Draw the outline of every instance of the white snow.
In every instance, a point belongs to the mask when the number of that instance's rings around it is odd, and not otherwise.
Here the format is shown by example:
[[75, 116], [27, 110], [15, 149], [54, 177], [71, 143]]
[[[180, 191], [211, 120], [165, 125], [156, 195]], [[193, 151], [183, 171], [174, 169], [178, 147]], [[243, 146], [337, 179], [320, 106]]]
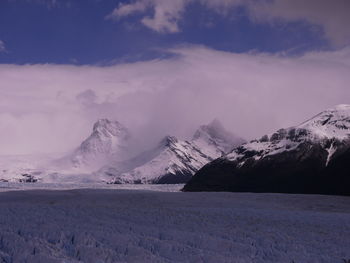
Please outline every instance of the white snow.
[[339, 139], [341, 140], [348, 139], [350, 135], [350, 105], [343, 104], [327, 110], [321, 113], [309, 120], [298, 126], [300, 128], [304, 128], [311, 131], [314, 134], [320, 137], [333, 138]]
[[[256, 141], [252, 141], [243, 145], [242, 147], [243, 147], [245, 151], [250, 151], [255, 153], [254, 158], [256, 160], [257, 160], [280, 153], [286, 151], [291, 151], [295, 149], [296, 149], [299, 144], [299, 142], [295, 142], [287, 139], [283, 139], [281, 140], [265, 142]], [[226, 158], [229, 160], [238, 160], [245, 156], [242, 154], [237, 154], [236, 150], [226, 155], [224, 158]]]
[[218, 120], [214, 120], [211, 124], [201, 126], [196, 132], [191, 141], [180, 140], [172, 136], [165, 137], [160, 144], [148, 151], [132, 156], [130, 144], [137, 143], [137, 139], [133, 140], [128, 129], [118, 122], [100, 118], [94, 125], [91, 135], [85, 140], [72, 152], [64, 155], [59, 158], [38, 158], [18, 156], [11, 157], [12, 159], [0, 157], [0, 181], [5, 180], [13, 182], [26, 179], [23, 175], [33, 175], [36, 180], [45, 183], [83, 183], [112, 182], [116, 181], [120, 183], [152, 183], [169, 174], [183, 174], [185, 179], [209, 162], [219, 157], [244, 141], [240, 138], [226, 131]]
[[[301, 143], [306, 141], [313, 142], [320, 142], [324, 140], [332, 139], [341, 141], [350, 140], [350, 105], [339, 105], [335, 107], [324, 111], [305, 122], [300, 125], [280, 130], [274, 133], [265, 136], [265, 140], [254, 140], [241, 146], [245, 151], [254, 153], [254, 158], [257, 160], [283, 152], [295, 150]], [[237, 160], [239, 161], [245, 155], [237, 153], [237, 149], [233, 149], [235, 150], [223, 157], [232, 161]], [[326, 149], [329, 153], [326, 164], [327, 166], [333, 154], [337, 151], [333, 143], [330, 149]], [[290, 134], [295, 134], [297, 139], [298, 140], [292, 139]], [[277, 139], [272, 139], [273, 136], [278, 137]]]
[[223, 155], [223, 154], [244, 142], [244, 140], [226, 131], [218, 120], [215, 120], [207, 125], [202, 125], [195, 133], [191, 141], [180, 140], [172, 136], [166, 136], [157, 147], [149, 151], [142, 153], [134, 158], [123, 162], [117, 162], [108, 165], [99, 170], [96, 174], [103, 177], [108, 181], [106, 175], [110, 175], [110, 181], [114, 180], [120, 183], [131, 183], [135, 182], [142, 183], [151, 183], [161, 178], [166, 175], [173, 174], [193, 174], [206, 164], [211, 161]]
[[350, 258], [350, 206], [349, 197], [308, 195], [221, 193], [173, 193], [149, 191], [81, 189], [80, 190], [58, 191], [37, 190], [0, 193], [0, 262], [199, 262], [226, 262], [249, 263], [253, 262], [270, 263], [280, 262], [341, 263]]
[[328, 165], [331, 160], [333, 156], [336, 151], [336, 147], [334, 147], [334, 143], [332, 143], [329, 149], [327, 149], [328, 154], [326, 164], [327, 167]]
[[92, 134], [85, 140], [81, 144], [78, 148], [71, 153], [57, 160], [51, 164], [53, 170], [63, 173], [90, 173], [98, 169], [109, 162], [111, 160], [122, 160], [127, 154], [128, 144], [131, 134], [123, 125], [116, 121], [111, 121], [107, 119], [99, 119], [94, 125]]
[[117, 163], [114, 165], [105, 167], [95, 174], [102, 176], [106, 174], [111, 173], [116, 180], [121, 183], [132, 183], [136, 181], [140, 183], [151, 183], [155, 180], [160, 178], [165, 175], [170, 174], [175, 174], [182, 171], [193, 173], [213, 159], [205, 155], [191, 143], [186, 141], [180, 141], [174, 137], [168, 136], [154, 149], [141, 154], [135, 158], [122, 163]]

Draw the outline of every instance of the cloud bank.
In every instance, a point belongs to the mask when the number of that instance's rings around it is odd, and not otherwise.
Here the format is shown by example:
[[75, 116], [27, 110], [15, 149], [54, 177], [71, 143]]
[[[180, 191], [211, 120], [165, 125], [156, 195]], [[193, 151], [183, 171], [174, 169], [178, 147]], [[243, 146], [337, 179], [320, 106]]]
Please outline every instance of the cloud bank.
[[78, 145], [91, 131], [93, 123], [99, 118], [108, 118], [120, 121], [130, 128], [142, 148], [147, 148], [167, 134], [188, 138], [200, 124], [207, 123], [217, 117], [232, 131], [248, 139], [263, 135], [278, 128], [296, 124], [326, 108], [343, 103], [350, 103], [350, 47], [334, 52], [313, 52], [294, 58], [257, 53], [239, 54], [213, 50], [205, 47], [189, 46], [170, 50], [173, 55], [165, 59], [115, 65], [106, 67], [94, 66], [48, 65], [0, 65], [0, 154], [25, 154], [39, 152], [64, 152]]
[[230, 13], [234, 14], [233, 10], [238, 7], [244, 7], [247, 11], [248, 16], [250, 20], [256, 23], [269, 23], [274, 24], [282, 22], [294, 22], [303, 21], [321, 27], [325, 36], [333, 45], [338, 47], [346, 45], [350, 43], [350, 32], [347, 27], [350, 23], [350, 1], [346, 0], [310, 0], [306, 1], [302, 0], [263, 0], [261, 1], [249, 0], [178, 0], [136, 0], [119, 4], [107, 18], [114, 19], [119, 19], [136, 14], [148, 13], [146, 11], [151, 10], [152, 15], [145, 14], [142, 18], [140, 22], [147, 27], [158, 32], [167, 33], [175, 33], [180, 31], [179, 24], [184, 15], [186, 8], [193, 3], [199, 3], [211, 10], [228, 17]]

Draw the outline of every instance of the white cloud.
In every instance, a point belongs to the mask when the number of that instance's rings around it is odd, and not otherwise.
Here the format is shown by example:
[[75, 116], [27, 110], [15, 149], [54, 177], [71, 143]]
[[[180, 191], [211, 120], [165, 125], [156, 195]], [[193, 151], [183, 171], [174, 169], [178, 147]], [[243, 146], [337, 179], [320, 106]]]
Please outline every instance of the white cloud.
[[280, 21], [290, 22], [293, 21], [305, 21], [322, 27], [325, 37], [331, 41], [337, 47], [346, 45], [350, 43], [350, 32], [347, 27], [350, 23], [350, 1], [346, 0], [310, 0], [306, 1], [302, 0], [274, 0], [270, 1], [240, 0], [137, 0], [127, 4], [121, 4], [107, 17], [119, 19], [133, 14], [137, 12], [140, 13], [144, 12], [148, 9], [153, 9], [153, 16], [144, 16], [140, 21], [146, 26], [158, 32], [173, 33], [180, 31], [179, 22], [182, 18], [186, 7], [191, 3], [197, 2], [202, 4], [210, 9], [225, 15], [228, 15], [235, 7], [244, 6], [248, 11], [250, 20], [261, 23]]
[[5, 43], [4, 41], [0, 40], [0, 54], [2, 52], [6, 52], [6, 48]]
[[119, 18], [134, 14], [134, 13], [147, 11], [146, 10], [147, 8], [150, 3], [149, 1], [141, 1], [131, 4], [124, 4], [120, 3], [117, 9], [116, 7], [111, 14], [106, 17], [108, 19], [119, 19]]
[[184, 8], [185, 0], [171, 1], [167, 1], [157, 0], [154, 5], [154, 17], [144, 17], [141, 22], [146, 26], [156, 31], [161, 32], [167, 32], [174, 33], [179, 32], [178, 24], [178, 20], [179, 20], [182, 14]]
[[166, 134], [173, 134], [182, 137], [189, 136], [198, 125], [208, 122], [217, 117], [223, 121], [229, 129], [243, 136], [252, 138], [279, 128], [296, 124], [326, 108], [343, 103], [350, 103], [350, 90], [348, 86], [350, 82], [350, 47], [336, 52], [313, 52], [297, 58], [289, 58], [278, 55], [256, 54], [239, 54], [217, 51], [202, 47], [187, 47], [171, 50], [177, 55], [167, 59], [115, 65], [107, 67], [56, 65], [0, 65], [0, 84], [1, 88], [0, 105], [0, 154], [65, 151], [79, 144], [90, 132], [93, 123], [96, 119], [104, 117], [118, 120], [131, 128], [137, 138], [146, 144], [141, 147], [149, 146]]
[[250, 4], [250, 10], [257, 21], [273, 21], [277, 19], [288, 21], [306, 21], [316, 25], [320, 25], [324, 31], [325, 37], [329, 39], [335, 46], [343, 46], [350, 43], [350, 32], [347, 27], [350, 23], [350, 1], [346, 0], [310, 0], [306, 1], [302, 0], [276, 0], [272, 2], [260, 2], [260, 4]]
[[141, 21], [145, 26], [158, 32], [165, 32], [174, 33], [179, 31], [178, 25], [178, 21], [181, 17], [181, 14], [184, 9], [185, 4], [187, 0], [178, 0], [174, 1], [162, 0], [142, 0], [129, 4], [119, 4], [118, 8], [114, 9], [112, 13], [105, 18], [110, 19], [119, 19], [137, 13], [144, 12], [148, 9], [153, 9], [154, 13], [153, 16], [147, 16], [143, 17]]

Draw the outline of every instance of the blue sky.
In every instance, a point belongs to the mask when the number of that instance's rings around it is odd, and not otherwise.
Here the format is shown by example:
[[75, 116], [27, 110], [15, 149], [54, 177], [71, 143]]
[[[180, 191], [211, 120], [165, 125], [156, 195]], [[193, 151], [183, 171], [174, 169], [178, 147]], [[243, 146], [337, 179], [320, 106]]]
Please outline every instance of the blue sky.
[[255, 21], [250, 18], [248, 9], [245, 5], [226, 7], [228, 11], [224, 14], [213, 7], [199, 1], [191, 1], [182, 7], [181, 14], [174, 18], [179, 29], [175, 32], [159, 32], [141, 23], [142, 17], [154, 17], [157, 3], [149, 5], [144, 11], [132, 13], [115, 19], [108, 18], [112, 11], [123, 6], [134, 4], [138, 1], [100, 0], [72, 1], [65, 0], [2, 0], [0, 4], [0, 39], [6, 48], [0, 54], [0, 63], [30, 64], [43, 63], [66, 64], [95, 64], [112, 63], [116, 61], [134, 61], [162, 57], [166, 49], [185, 44], [204, 45], [214, 49], [239, 53], [252, 51], [273, 53], [278, 52], [284, 52], [289, 55], [301, 54], [311, 50], [329, 50], [334, 48], [324, 35], [322, 21], [314, 24], [306, 19], [276, 19], [276, 21]]

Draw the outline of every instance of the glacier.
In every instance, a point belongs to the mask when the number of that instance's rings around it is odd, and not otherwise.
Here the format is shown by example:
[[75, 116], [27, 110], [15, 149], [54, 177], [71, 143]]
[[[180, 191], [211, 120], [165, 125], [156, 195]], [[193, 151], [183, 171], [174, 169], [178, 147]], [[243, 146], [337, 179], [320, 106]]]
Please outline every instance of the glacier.
[[157, 262], [211, 262], [264, 263], [287, 262], [340, 263], [350, 259], [350, 205], [348, 197], [312, 195], [229, 193], [185, 193], [143, 190], [89, 189], [12, 191], [14, 185], [8, 187], [2, 183], [0, 187], [4, 192], [0, 192], [0, 262], [7, 262]]

